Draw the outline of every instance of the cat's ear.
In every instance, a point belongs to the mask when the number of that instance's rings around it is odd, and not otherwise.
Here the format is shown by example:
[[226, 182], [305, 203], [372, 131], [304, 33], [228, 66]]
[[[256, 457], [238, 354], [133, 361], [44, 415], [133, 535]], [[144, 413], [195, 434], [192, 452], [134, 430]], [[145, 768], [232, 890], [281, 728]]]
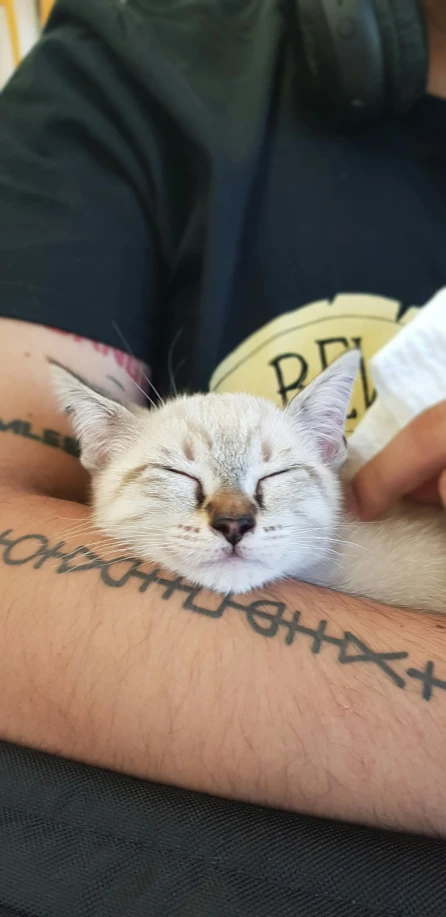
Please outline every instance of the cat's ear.
[[120, 452], [124, 452], [135, 439], [137, 427], [135, 417], [127, 408], [99, 393], [66, 369], [53, 361], [49, 360], [52, 383], [60, 406], [70, 417], [74, 432], [79, 441], [81, 454], [80, 459], [84, 467], [92, 473], [102, 470], [111, 458]]
[[300, 393], [292, 400], [287, 409], [316, 441], [323, 461], [339, 467], [346, 458], [346, 446], [344, 434], [345, 424], [353, 388], [360, 364], [361, 355], [359, 350], [348, 351], [327, 368]]

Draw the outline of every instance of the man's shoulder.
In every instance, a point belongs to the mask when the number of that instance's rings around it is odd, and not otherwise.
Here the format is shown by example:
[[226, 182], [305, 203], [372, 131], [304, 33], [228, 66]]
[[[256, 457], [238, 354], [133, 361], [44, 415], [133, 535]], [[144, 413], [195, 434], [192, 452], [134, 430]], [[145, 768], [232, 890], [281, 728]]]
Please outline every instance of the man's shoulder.
[[186, 4], [173, 0], [79, 0], [59, 0], [46, 31], [45, 42], [62, 38], [88, 64], [93, 79], [111, 56], [120, 82], [130, 82], [134, 92], [156, 106], [160, 112], [167, 111], [189, 134], [195, 132], [200, 143], [207, 146], [245, 143], [252, 136], [270, 98], [277, 66], [277, 56], [282, 53], [283, 15], [281, 0], [230, 0], [191, 0]]

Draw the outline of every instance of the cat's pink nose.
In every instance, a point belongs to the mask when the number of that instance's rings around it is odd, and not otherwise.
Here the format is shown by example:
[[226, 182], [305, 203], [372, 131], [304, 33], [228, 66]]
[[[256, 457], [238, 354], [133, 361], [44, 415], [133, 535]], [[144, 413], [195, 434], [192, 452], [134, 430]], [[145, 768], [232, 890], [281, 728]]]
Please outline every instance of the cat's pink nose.
[[229, 543], [234, 546], [240, 542], [246, 533], [253, 530], [255, 526], [255, 521], [254, 516], [250, 515], [230, 516], [221, 514], [217, 514], [211, 520], [211, 527], [222, 534]]

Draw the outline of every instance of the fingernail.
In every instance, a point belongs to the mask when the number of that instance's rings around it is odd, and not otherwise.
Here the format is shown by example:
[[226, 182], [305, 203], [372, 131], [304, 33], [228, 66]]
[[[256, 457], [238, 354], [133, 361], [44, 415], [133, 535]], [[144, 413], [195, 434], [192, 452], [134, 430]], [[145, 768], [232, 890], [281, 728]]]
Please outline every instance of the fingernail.
[[359, 518], [360, 516], [360, 507], [358, 499], [353, 486], [349, 484], [345, 497], [345, 502], [344, 506], [346, 512]]

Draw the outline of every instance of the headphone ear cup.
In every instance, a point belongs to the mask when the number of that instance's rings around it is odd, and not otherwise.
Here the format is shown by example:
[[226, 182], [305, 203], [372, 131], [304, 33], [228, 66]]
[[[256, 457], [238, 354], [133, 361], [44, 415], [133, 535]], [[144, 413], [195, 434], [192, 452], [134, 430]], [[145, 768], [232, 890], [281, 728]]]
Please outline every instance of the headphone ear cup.
[[332, 121], [358, 125], [386, 113], [402, 113], [410, 109], [426, 91], [428, 72], [428, 41], [421, 0], [290, 0], [294, 15], [300, 84], [315, 106], [321, 109], [324, 115]]
[[375, 0], [375, 7], [382, 38], [385, 62], [388, 100], [387, 108], [396, 113], [402, 113], [409, 110], [426, 91], [429, 63], [427, 32], [419, 0]]

